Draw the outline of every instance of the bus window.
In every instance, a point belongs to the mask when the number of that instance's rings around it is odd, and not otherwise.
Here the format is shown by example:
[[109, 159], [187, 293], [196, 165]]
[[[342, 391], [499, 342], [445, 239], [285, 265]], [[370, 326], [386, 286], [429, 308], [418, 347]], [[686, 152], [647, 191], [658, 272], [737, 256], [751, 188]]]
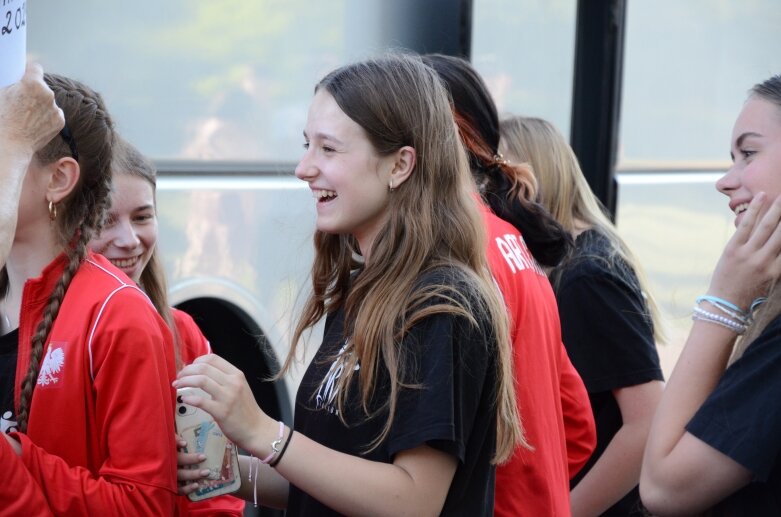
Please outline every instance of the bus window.
[[543, 1], [535, 0], [481, 0], [474, 3], [473, 21], [472, 62], [484, 78], [497, 104], [500, 115], [508, 113], [542, 117], [552, 121], [565, 134], [569, 134], [573, 78], [575, 30], [577, 2], [572, 0]]
[[781, 11], [776, 0], [756, 0], [738, 3], [703, 0], [658, 0], [653, 2], [628, 2], [627, 13], [623, 91], [619, 145], [617, 222], [619, 230], [642, 263], [667, 322], [668, 345], [659, 347], [664, 371], [669, 375], [691, 326], [691, 308], [695, 298], [705, 292], [713, 269], [725, 243], [734, 231], [734, 217], [727, 207], [727, 198], [715, 191], [714, 182], [729, 166], [729, 140], [733, 124], [751, 86], [778, 72], [777, 28], [781, 22]]
[[314, 2], [305, 0], [232, 1], [184, 0], [120, 2], [92, 2], [81, 4], [51, 0], [29, 2], [28, 54], [49, 70], [82, 79], [103, 94], [124, 135], [156, 160], [196, 160], [293, 162], [301, 155], [301, 132], [313, 86], [324, 73], [345, 62], [369, 54], [379, 36], [379, 0]]

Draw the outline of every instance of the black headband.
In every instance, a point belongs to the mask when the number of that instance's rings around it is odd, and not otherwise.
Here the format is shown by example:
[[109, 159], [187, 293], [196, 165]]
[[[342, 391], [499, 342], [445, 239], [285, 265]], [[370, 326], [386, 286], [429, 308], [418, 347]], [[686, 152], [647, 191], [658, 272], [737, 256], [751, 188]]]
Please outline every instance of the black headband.
[[68, 145], [70, 149], [72, 157], [78, 162], [78, 153], [75, 140], [66, 123], [63, 127], [60, 132], [60, 134], [63, 139]]

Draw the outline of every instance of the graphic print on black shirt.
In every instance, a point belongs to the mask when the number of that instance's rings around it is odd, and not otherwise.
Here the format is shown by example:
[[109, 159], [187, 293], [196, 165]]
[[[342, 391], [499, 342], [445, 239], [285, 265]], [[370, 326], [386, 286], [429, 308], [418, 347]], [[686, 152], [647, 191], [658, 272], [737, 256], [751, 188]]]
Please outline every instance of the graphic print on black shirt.
[[[367, 453], [367, 446], [379, 435], [388, 413], [381, 411], [373, 418], [367, 419], [359, 402], [358, 380], [361, 370], [354, 372], [341, 415], [337, 414], [335, 384], [344, 371], [344, 312], [339, 310], [329, 316], [323, 341], [300, 383], [296, 399], [294, 430], [332, 449], [373, 461], [392, 463], [396, 454], [425, 444], [454, 456], [459, 462], [442, 510], [442, 515], [493, 516], [495, 468], [490, 462], [495, 450], [496, 426], [495, 389], [495, 342], [485, 335], [490, 326], [484, 314], [474, 314], [480, 325], [476, 328], [464, 318], [449, 314], [437, 314], [426, 317], [413, 327], [402, 340], [417, 382], [423, 388], [402, 390], [397, 401], [397, 412], [388, 437], [376, 448]], [[287, 512], [288, 516], [326, 516], [339, 514], [291, 484]], [[389, 390], [387, 370], [377, 372], [377, 384], [368, 408], [371, 413], [387, 402]], [[441, 278], [428, 279], [441, 285]]]
[[9, 433], [17, 430], [16, 426], [17, 424], [14, 412], [14, 388], [16, 369], [19, 331], [17, 329], [0, 337], [0, 432], [5, 433]]
[[[335, 415], [339, 416], [339, 411], [335, 402], [339, 391], [337, 385], [345, 367], [344, 353], [348, 345], [347, 339], [344, 344], [340, 349], [335, 359], [329, 369], [326, 377], [318, 389], [315, 399], [315, 410], [325, 410]], [[358, 371], [360, 368], [360, 364], [356, 364], [353, 370]]]

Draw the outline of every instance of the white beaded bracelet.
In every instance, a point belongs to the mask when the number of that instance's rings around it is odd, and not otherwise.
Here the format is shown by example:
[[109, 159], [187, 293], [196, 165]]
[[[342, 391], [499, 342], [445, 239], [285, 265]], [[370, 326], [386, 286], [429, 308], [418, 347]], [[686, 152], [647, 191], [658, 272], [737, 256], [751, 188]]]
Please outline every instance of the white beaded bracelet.
[[747, 326], [742, 323], [721, 315], [704, 310], [697, 306], [696, 305], [693, 309], [692, 319], [704, 321], [720, 325], [734, 332], [739, 335], [743, 334], [746, 330]]

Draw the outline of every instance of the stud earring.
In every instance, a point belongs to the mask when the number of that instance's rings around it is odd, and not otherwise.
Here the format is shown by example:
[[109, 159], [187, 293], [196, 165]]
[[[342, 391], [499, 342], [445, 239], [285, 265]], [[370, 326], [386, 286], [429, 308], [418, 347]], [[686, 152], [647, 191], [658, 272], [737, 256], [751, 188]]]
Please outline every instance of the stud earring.
[[393, 180], [391, 179], [389, 182], [389, 190], [391, 193], [395, 191], [393, 184]]

